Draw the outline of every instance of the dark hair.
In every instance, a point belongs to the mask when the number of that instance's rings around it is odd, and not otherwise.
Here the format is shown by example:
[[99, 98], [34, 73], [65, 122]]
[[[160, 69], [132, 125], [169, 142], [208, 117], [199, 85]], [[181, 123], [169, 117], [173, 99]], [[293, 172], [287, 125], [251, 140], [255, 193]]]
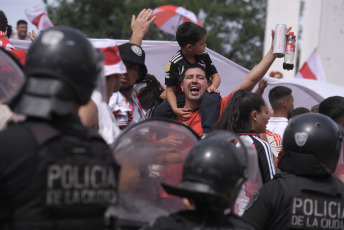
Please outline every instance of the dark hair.
[[178, 28], [176, 34], [176, 39], [180, 47], [182, 48], [189, 44], [193, 45], [199, 41], [202, 37], [206, 36], [207, 32], [205, 28], [202, 27], [195, 23], [191, 22], [183, 22]]
[[294, 118], [299, 115], [306, 113], [310, 113], [310, 110], [304, 107], [297, 107], [299, 108], [295, 108], [292, 113], [292, 118]]
[[153, 75], [147, 74], [145, 79], [141, 82], [137, 84], [134, 86], [134, 90], [138, 92], [138, 98], [140, 103], [142, 107], [148, 111], [148, 113], [145, 117], [149, 117], [152, 115], [155, 108], [158, 105], [164, 100], [160, 97], [161, 93], [165, 91], [164, 89], [158, 80]]
[[327, 98], [320, 103], [319, 108], [319, 113], [327, 116], [337, 122], [340, 122], [340, 120], [344, 115], [344, 97], [340, 96], [334, 96]]
[[185, 81], [184, 80], [186, 71], [190, 69], [199, 68], [204, 71], [205, 75], [206, 78], [208, 83], [209, 83], [209, 76], [208, 76], [206, 71], [204, 67], [198, 64], [194, 64], [187, 66], [182, 74], [181, 78], [181, 82]]
[[11, 36], [13, 29], [12, 31], [12, 26], [10, 25], [8, 25], [8, 21], [6, 16], [4, 12], [0, 10], [0, 30], [3, 32], [5, 32], [7, 28], [6, 36], [9, 38]]
[[6, 35], [9, 39], [11, 35], [13, 31], [13, 30], [11, 25], [8, 25], [7, 27], [7, 31]]
[[319, 105], [321, 104], [317, 104], [313, 106], [312, 105], [311, 112], [314, 113], [319, 113]]
[[27, 25], [28, 24], [26, 20], [21, 20], [23, 19], [17, 21], [17, 26], [19, 26], [21, 24], [26, 24]]
[[235, 92], [223, 112], [220, 118], [215, 125], [215, 129], [222, 130], [226, 130], [233, 131], [237, 133], [245, 133], [251, 131], [250, 116], [251, 112], [254, 111], [261, 112], [261, 107], [265, 105], [265, 101], [261, 96], [251, 92], [246, 92], [242, 89]]
[[277, 87], [272, 88], [269, 93], [269, 100], [272, 107], [274, 111], [276, 111], [280, 110], [283, 106], [284, 101], [290, 97], [292, 93], [292, 91], [290, 88], [283, 86], [275, 86]]
[[5, 32], [8, 25], [8, 21], [6, 16], [4, 12], [0, 10], [0, 30], [3, 32]]

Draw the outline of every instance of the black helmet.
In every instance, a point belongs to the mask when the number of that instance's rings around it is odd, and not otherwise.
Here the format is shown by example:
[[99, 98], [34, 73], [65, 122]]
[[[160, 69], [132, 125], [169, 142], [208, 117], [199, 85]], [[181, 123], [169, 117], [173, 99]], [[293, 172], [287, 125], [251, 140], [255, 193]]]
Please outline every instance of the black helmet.
[[[342, 147], [342, 141], [343, 137], [342, 132], [342, 128], [326, 115], [311, 113], [298, 116], [288, 125], [284, 133], [283, 140], [283, 149], [284, 155], [280, 161], [279, 166], [282, 170], [289, 171], [296, 174], [300, 174], [317, 175], [318, 173], [314, 166], [315, 164], [320, 165], [319, 168], [327, 173], [331, 174], [335, 171]], [[309, 167], [313, 167], [312, 169], [305, 165], [306, 163], [310, 163]]]
[[[203, 203], [214, 204], [218, 207], [224, 209], [233, 205], [242, 185], [247, 180], [247, 158], [246, 153], [242, 154], [233, 141], [229, 141], [224, 138], [219, 138], [215, 136], [209, 136], [197, 143], [189, 152], [184, 162], [183, 168], [182, 183], [177, 186], [162, 184], [167, 193], [192, 199]], [[229, 134], [233, 136], [237, 136], [233, 133]], [[240, 141], [240, 139], [236, 137], [236, 141]], [[223, 132], [230, 132], [226, 131], [220, 131]]]
[[69, 113], [72, 103], [76, 102], [80, 105], [86, 104], [89, 100], [96, 83], [98, 74], [100, 74], [103, 65], [101, 56], [91, 44], [83, 33], [73, 28], [67, 27], [56, 27], [56, 28], [44, 31], [33, 42], [28, 51], [24, 72], [29, 77], [24, 90], [17, 101], [10, 106], [17, 112], [36, 117], [49, 117], [52, 112], [62, 115]]

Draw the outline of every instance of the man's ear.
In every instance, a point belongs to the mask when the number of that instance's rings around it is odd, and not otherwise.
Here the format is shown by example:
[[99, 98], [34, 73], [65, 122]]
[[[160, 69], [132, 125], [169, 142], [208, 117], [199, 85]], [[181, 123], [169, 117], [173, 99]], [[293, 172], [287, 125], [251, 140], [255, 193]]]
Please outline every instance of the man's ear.
[[286, 111], [288, 108], [289, 101], [287, 100], [286, 99], [283, 103], [283, 107]]
[[184, 92], [183, 82], [181, 82], [180, 85], [182, 92]]

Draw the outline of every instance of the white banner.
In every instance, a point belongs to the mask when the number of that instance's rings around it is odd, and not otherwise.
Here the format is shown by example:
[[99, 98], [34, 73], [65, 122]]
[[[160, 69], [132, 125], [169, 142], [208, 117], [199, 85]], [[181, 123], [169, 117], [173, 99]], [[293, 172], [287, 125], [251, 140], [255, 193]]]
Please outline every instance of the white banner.
[[[267, 80], [268, 84], [263, 96], [267, 103], [269, 105], [268, 94], [270, 89], [278, 85], [286, 86], [292, 89], [295, 100], [294, 102], [295, 108], [301, 106], [309, 109], [314, 105], [319, 104], [324, 99], [331, 96], [344, 96], [344, 87], [325, 82], [303, 79], [289, 78], [277, 79], [266, 76], [265, 79]], [[146, 54], [146, 64], [149, 73], [155, 75], [160, 82], [164, 85], [165, 69], [167, 64], [171, 57], [180, 49], [177, 42], [165, 41], [154, 41], [144, 40], [142, 46]], [[221, 83], [219, 89], [223, 98], [227, 95], [241, 83], [249, 71], [221, 55], [207, 48], [206, 50], [209, 54], [214, 64], [218, 71], [221, 78]], [[12, 42], [16, 49], [28, 49], [31, 43], [30, 41], [15, 40], [11, 39], [10, 41]], [[108, 39], [90, 39], [91, 43], [103, 42]], [[128, 41], [126, 40], [115, 40], [119, 45]]]

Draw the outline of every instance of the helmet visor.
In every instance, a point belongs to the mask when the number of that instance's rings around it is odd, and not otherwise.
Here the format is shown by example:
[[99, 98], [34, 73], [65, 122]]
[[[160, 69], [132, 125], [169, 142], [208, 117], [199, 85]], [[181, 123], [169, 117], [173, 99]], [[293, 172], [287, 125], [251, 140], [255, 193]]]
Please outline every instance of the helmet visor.
[[20, 88], [21, 88], [25, 81], [25, 76], [22, 70], [18, 64], [16, 62], [8, 53], [1, 49], [0, 50], [0, 104], [5, 103], [15, 96]]
[[129, 127], [116, 141], [113, 152], [117, 161], [121, 166], [121, 170], [119, 180], [119, 192], [120, 196], [119, 205], [116, 209], [115, 215], [122, 219], [127, 219], [143, 221], [150, 221], [161, 215], [166, 215], [182, 208], [181, 199], [167, 194], [161, 187], [162, 182], [172, 185], [177, 185], [181, 183], [183, 163], [186, 156], [189, 151], [198, 140], [198, 136], [189, 128], [179, 123], [162, 120], [155, 120], [145, 120]]

